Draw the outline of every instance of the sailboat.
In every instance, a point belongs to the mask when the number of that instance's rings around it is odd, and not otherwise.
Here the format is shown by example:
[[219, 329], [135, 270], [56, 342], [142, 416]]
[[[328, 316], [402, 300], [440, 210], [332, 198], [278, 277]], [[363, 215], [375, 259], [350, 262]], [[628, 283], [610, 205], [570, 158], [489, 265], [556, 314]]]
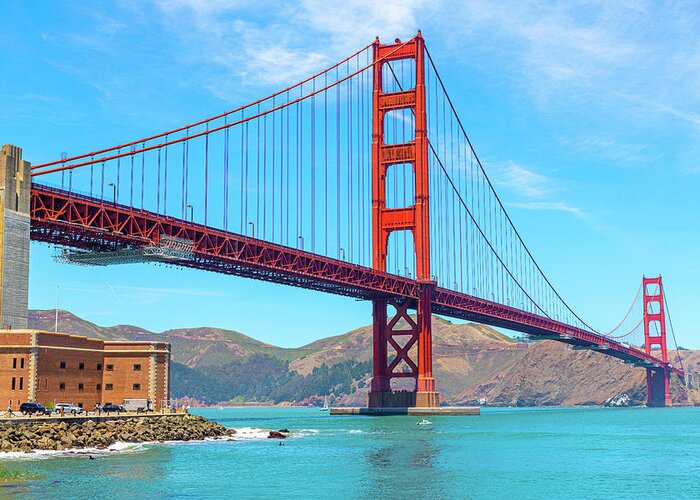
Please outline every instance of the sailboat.
[[327, 396], [324, 396], [324, 405], [321, 409], [321, 411], [329, 411], [328, 398]]

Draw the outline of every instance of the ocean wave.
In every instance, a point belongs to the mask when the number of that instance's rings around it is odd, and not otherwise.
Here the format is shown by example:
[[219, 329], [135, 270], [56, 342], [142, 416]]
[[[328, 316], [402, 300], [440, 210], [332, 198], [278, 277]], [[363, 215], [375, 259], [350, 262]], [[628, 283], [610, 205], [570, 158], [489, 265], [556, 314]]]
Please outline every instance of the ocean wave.
[[151, 443], [139, 443], [117, 442], [106, 448], [74, 448], [62, 450], [35, 450], [29, 453], [21, 452], [0, 452], [0, 461], [7, 460], [35, 460], [53, 458], [77, 456], [84, 456], [101, 455], [118, 452], [137, 452], [143, 450], [144, 446]]
[[242, 427], [240, 428], [235, 428], [236, 433], [233, 437], [236, 439], [246, 440], [259, 439], [267, 439], [271, 430], [267, 429], [248, 427]]

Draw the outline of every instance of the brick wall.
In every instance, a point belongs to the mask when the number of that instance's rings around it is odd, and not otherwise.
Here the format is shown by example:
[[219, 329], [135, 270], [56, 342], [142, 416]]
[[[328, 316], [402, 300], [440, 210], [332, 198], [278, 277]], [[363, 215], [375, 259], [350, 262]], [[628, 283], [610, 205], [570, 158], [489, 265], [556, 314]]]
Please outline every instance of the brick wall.
[[169, 398], [169, 345], [164, 343], [136, 342], [109, 342], [66, 334], [15, 330], [0, 332], [0, 405], [10, 403], [15, 410], [33, 394], [33, 400], [42, 404], [71, 403], [90, 410], [98, 403], [122, 403], [124, 399], [135, 398], [150, 399], [155, 408], [160, 408], [162, 401]]

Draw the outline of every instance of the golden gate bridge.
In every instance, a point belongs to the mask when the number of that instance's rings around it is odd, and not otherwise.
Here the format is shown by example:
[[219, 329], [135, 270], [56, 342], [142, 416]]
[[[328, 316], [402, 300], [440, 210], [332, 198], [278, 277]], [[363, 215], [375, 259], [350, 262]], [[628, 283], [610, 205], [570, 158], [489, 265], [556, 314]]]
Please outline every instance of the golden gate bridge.
[[[369, 407], [439, 407], [439, 394], [432, 372], [431, 314], [483, 323], [569, 344], [571, 349], [591, 349], [647, 370], [648, 406], [671, 405], [669, 386], [672, 375], [684, 376], [682, 363], [669, 361], [666, 325], [667, 308], [661, 277], [644, 279], [625, 318], [610, 332], [597, 331], [580, 318], [552, 286], [515, 227], [475, 151], [420, 33], [408, 40], [383, 45], [378, 39], [340, 62], [284, 90], [219, 115], [149, 137], [32, 166], [30, 195], [24, 203], [18, 195], [16, 209], [31, 214], [30, 238], [58, 246], [60, 260], [80, 265], [110, 265], [140, 262], [157, 262], [262, 280], [372, 301], [373, 307], [373, 371]], [[6, 147], [6, 154], [22, 165], [20, 149]]]

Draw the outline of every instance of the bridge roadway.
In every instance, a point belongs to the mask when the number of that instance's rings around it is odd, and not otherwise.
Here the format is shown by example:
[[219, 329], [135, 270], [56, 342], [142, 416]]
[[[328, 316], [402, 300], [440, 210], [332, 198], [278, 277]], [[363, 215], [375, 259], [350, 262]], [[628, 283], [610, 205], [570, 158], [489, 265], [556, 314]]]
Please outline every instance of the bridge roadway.
[[432, 313], [518, 331], [536, 337], [552, 339], [572, 345], [574, 349], [591, 349], [638, 366], [668, 369], [682, 376], [681, 370], [644, 351], [601, 335], [542, 316], [469, 295], [347, 262], [183, 220], [33, 183], [31, 189], [31, 239], [72, 248], [106, 252], [127, 248], [142, 248], [160, 244], [162, 236], [194, 242], [194, 251], [191, 258], [172, 261], [175, 265], [246, 277], [368, 300], [383, 297], [409, 301], [414, 309], [421, 287], [434, 286], [432, 294]]

